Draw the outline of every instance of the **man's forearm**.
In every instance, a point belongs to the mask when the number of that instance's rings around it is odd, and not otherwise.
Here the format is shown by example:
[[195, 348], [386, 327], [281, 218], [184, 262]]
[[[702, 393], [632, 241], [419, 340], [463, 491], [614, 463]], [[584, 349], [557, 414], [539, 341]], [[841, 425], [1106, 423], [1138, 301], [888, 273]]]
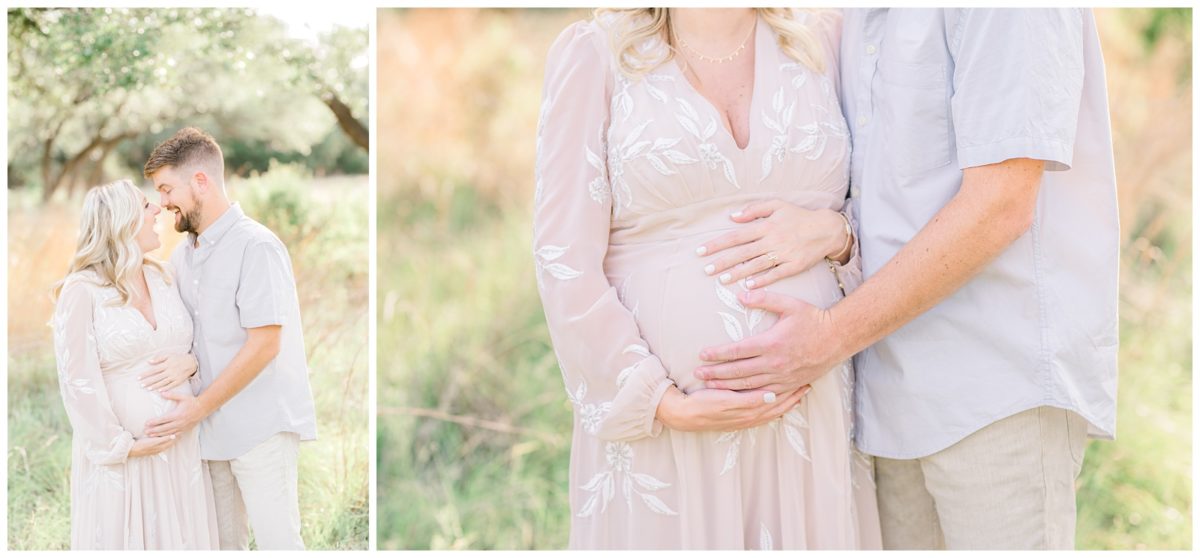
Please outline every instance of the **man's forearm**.
[[963, 187], [883, 268], [842, 301], [828, 311], [838, 352], [833, 361], [848, 358], [896, 330], [957, 291], [1027, 231], [1032, 222], [1043, 169], [1043, 162], [1026, 159], [1017, 159], [964, 171]]
[[207, 416], [217, 410], [254, 380], [257, 376], [278, 354], [279, 344], [278, 327], [273, 335], [250, 336], [242, 347], [226, 367], [216, 378], [211, 385], [196, 398]]

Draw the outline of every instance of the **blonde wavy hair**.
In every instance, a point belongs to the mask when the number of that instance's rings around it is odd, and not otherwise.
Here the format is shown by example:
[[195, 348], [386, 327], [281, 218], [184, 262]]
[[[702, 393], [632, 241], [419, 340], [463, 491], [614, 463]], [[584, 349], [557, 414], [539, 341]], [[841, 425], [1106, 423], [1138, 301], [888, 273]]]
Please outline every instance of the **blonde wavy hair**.
[[[629, 77], [639, 77], [672, 59], [676, 54], [676, 47], [673, 42], [674, 33], [669, 8], [599, 8], [594, 11], [594, 19], [603, 22], [609, 33], [609, 42], [616, 57], [619, 69]], [[780, 48], [790, 57], [814, 71], [823, 72], [825, 67], [823, 53], [817, 38], [808, 26], [799, 22], [796, 16], [796, 10], [789, 8], [755, 8], [759, 15], [778, 35]], [[638, 48], [645, 40], [658, 37], [669, 47], [665, 53], [644, 52]], [[804, 10], [813, 16], [820, 17], [820, 10]]]
[[65, 277], [53, 286], [52, 299], [57, 300], [68, 277], [76, 273], [90, 270], [99, 277], [98, 285], [115, 287], [119, 295], [115, 305], [127, 305], [133, 300], [136, 274], [141, 272], [142, 264], [154, 268], [169, 281], [169, 276], [161, 262], [142, 252], [136, 240], [143, 226], [143, 210], [138, 189], [130, 180], [124, 179], [92, 188], [86, 194], [82, 210], [77, 247]]

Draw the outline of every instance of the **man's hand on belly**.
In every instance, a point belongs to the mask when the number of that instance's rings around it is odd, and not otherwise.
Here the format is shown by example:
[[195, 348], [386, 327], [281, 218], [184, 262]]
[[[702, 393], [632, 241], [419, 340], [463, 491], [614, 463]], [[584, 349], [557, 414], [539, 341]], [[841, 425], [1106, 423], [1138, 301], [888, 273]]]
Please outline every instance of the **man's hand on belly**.
[[147, 436], [162, 437], [177, 435], [188, 431], [210, 414], [204, 410], [190, 391], [186, 391], [182, 394], [163, 390], [159, 395], [165, 399], [178, 402], [176, 407], [169, 413], [147, 421], [145, 431]]
[[835, 333], [828, 312], [786, 295], [767, 292], [760, 289], [739, 294], [739, 298], [746, 307], [762, 309], [779, 314], [779, 320], [766, 331], [734, 343], [702, 349], [700, 360], [710, 363], [696, 369], [693, 374], [711, 389], [750, 390], [766, 390], [777, 393], [791, 392], [820, 378], [842, 360], [849, 357], [841, 355], [839, 338]]

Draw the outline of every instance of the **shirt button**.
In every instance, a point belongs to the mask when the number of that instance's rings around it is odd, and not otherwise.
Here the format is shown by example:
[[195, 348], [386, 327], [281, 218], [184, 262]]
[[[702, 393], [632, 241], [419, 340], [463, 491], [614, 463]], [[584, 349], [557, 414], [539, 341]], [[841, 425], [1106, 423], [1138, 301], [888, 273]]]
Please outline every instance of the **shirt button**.
[[875, 45], [867, 45], [866, 48], [866, 52], [868, 55], [872, 55], [876, 53], [877, 49]]
[[198, 285], [199, 283], [199, 281], [198, 280], [194, 280], [194, 285]]
[[852, 187], [851, 190], [851, 197], [855, 198], [859, 197], [859, 189], [856, 187]]
[[858, 126], [863, 126], [867, 124], [868, 120], [866, 116], [861, 116], [861, 115], [857, 118], [856, 122]]

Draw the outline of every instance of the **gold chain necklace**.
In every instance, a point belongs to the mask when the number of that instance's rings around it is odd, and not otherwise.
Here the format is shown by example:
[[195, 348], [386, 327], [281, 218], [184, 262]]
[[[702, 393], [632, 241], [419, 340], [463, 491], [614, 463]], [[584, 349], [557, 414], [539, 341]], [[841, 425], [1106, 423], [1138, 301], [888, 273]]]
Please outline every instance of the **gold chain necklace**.
[[680, 37], [676, 29], [672, 25], [672, 34], [674, 35], [675, 41], [689, 51], [700, 60], [711, 63], [722, 63], [733, 60], [744, 50], [749, 40], [752, 36], [757, 26], [757, 18], [755, 22], [751, 27], [750, 31], [740, 44], [731, 54], [720, 57], [713, 57], [707, 56], [700, 52], [690, 45]]

